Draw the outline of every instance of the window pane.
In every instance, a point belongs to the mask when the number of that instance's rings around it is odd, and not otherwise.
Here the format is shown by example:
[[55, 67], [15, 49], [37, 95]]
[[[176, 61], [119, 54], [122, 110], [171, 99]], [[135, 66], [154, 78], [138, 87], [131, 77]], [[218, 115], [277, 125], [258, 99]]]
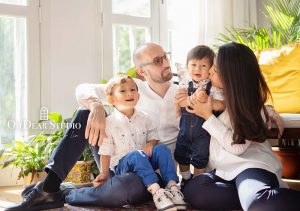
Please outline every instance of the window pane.
[[0, 16], [0, 82], [0, 137], [1, 143], [8, 143], [15, 139], [20, 137], [25, 134], [26, 130], [13, 124], [26, 120], [26, 70], [27, 52], [26, 47], [26, 19], [24, 18], [8, 17]]
[[118, 14], [134, 16], [141, 17], [150, 17], [151, 12], [150, 7], [150, 0], [112, 0], [112, 13], [114, 14]]
[[134, 66], [132, 59], [132, 54], [135, 48], [146, 42], [150, 42], [150, 33], [149, 28], [126, 25], [113, 25], [113, 64], [114, 74], [116, 74], [120, 72], [126, 73], [128, 69], [129, 69]]
[[[169, 49], [172, 53], [172, 59], [173, 63], [177, 63], [185, 64], [186, 59], [186, 55], [188, 51], [199, 43], [199, 38], [200, 30], [204, 30], [203, 28], [199, 28], [200, 23], [199, 22], [200, 18], [199, 14], [199, 10], [201, 1], [197, 0], [187, 0], [183, 1], [173, 0], [168, 0], [167, 5], [168, 31], [168, 45]], [[188, 34], [188, 39], [186, 38]], [[184, 42], [181, 41], [184, 40]]]
[[0, 3], [10, 4], [17, 5], [22, 5], [26, 6], [27, 4], [27, 0], [0, 0]]

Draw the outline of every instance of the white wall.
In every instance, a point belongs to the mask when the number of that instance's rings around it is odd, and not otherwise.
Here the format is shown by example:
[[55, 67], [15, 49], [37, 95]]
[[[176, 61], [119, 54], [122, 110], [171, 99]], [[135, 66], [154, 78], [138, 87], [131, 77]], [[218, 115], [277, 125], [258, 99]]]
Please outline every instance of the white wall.
[[65, 118], [70, 117], [77, 106], [75, 98], [75, 87], [79, 84], [84, 82], [99, 83], [101, 79], [101, 54], [100, 49], [101, 45], [100, 22], [100, 12], [99, 0], [41, 0], [42, 13], [41, 34], [41, 102], [42, 106], [46, 106], [51, 111], [56, 111], [62, 113]]

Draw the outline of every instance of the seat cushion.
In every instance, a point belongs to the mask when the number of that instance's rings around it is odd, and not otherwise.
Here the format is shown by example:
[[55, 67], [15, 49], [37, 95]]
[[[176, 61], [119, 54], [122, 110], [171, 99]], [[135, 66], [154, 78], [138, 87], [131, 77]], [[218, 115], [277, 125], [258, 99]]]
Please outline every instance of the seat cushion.
[[257, 55], [260, 66], [265, 77], [268, 85], [272, 94], [273, 100], [268, 102], [269, 104], [273, 105], [276, 110], [280, 113], [300, 113], [300, 42], [293, 44], [284, 46], [280, 48], [272, 49], [268, 49], [260, 51]]

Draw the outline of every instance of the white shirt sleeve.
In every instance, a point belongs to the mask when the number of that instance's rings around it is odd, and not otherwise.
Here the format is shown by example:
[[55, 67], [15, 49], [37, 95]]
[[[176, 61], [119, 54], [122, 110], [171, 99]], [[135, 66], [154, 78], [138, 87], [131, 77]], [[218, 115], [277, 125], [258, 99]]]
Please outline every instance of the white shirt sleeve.
[[224, 101], [224, 98], [222, 90], [219, 89], [215, 87], [212, 87], [211, 90], [211, 94], [210, 94], [214, 100]]
[[251, 142], [247, 140], [245, 142], [247, 143], [243, 144], [232, 144], [233, 142], [232, 138], [233, 134], [233, 130], [226, 126], [219, 120], [213, 115], [211, 115], [204, 123], [202, 126], [210, 135], [214, 137], [221, 146], [227, 151], [233, 154], [238, 155], [243, 154], [247, 149], [251, 143]]
[[104, 138], [102, 143], [99, 148], [98, 154], [103, 155], [113, 156], [115, 152], [115, 151], [114, 147], [115, 148], [113, 139], [112, 134], [111, 134], [109, 129], [108, 128], [110, 127], [106, 127], [105, 131], [107, 136], [108, 137]]
[[79, 105], [80, 106], [86, 108], [88, 108], [88, 105], [89, 99], [93, 98], [100, 99], [100, 100], [102, 103], [106, 103], [106, 96], [105, 91], [106, 85], [104, 84], [93, 84], [83, 83], [85, 84], [81, 84], [76, 87], [76, 98]]

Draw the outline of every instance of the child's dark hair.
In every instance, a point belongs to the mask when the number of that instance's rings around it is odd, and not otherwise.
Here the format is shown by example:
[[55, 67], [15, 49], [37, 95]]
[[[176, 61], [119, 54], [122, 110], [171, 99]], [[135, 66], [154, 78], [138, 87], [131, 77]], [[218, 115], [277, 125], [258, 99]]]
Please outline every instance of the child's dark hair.
[[187, 56], [186, 65], [187, 65], [190, 60], [200, 60], [206, 57], [208, 58], [211, 66], [213, 65], [213, 61], [215, 57], [215, 53], [212, 49], [207, 46], [203, 45], [200, 45], [193, 48], [189, 51]]
[[113, 88], [117, 85], [122, 84], [128, 81], [128, 80], [132, 80], [135, 84], [138, 91], [138, 88], [136, 84], [133, 79], [129, 76], [125, 74], [120, 74], [118, 75], [117, 75], [110, 79], [107, 84], [106, 89], [106, 95], [109, 96], [113, 94]]

